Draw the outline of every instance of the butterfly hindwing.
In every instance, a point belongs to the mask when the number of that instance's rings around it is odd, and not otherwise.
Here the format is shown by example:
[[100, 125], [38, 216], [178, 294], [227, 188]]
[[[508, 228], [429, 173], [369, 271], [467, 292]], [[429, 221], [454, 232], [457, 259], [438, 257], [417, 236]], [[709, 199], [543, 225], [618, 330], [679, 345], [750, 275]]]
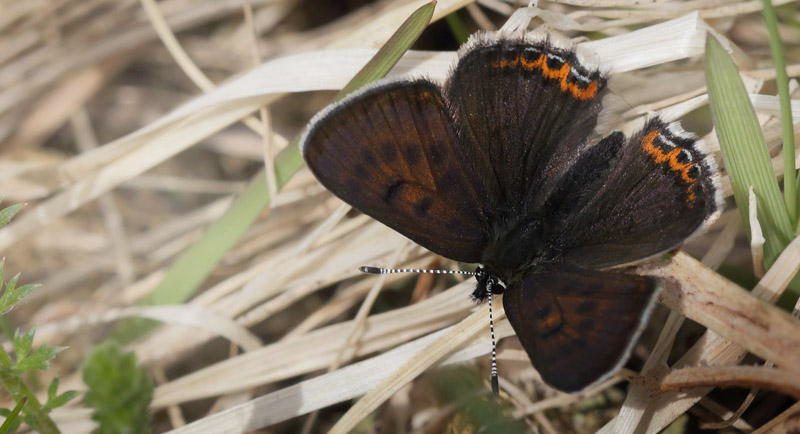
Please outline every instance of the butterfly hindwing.
[[530, 273], [520, 283], [510, 285], [504, 293], [503, 302], [506, 314], [520, 341], [545, 383], [565, 392], [578, 392], [608, 378], [627, 360], [633, 344], [638, 338], [654, 304], [657, 292], [656, 281], [652, 278], [608, 272], [592, 271], [564, 265], [553, 265], [539, 273]]
[[[633, 135], [627, 145], [619, 147], [617, 155], [609, 159], [586, 153], [586, 165], [601, 167], [605, 174], [603, 183], [590, 185], [577, 183], [572, 188], [581, 191], [584, 199], [580, 202], [562, 198], [556, 201], [571, 202], [574, 212], [564, 219], [560, 232], [554, 232], [553, 244], [561, 245], [563, 260], [578, 266], [593, 268], [604, 268], [637, 261], [676, 247], [708, 221], [717, 215], [721, 207], [716, 165], [713, 159], [700, 150], [695, 139], [680, 130], [678, 126], [655, 118], [648, 121], [643, 129]], [[571, 170], [580, 178], [582, 169], [577, 163]], [[576, 194], [566, 187], [560, 195]]]
[[426, 80], [410, 81], [385, 81], [357, 92], [315, 116], [300, 143], [301, 152], [309, 167], [322, 184], [345, 201], [423, 246], [446, 257], [465, 262], [478, 262], [486, 242], [484, 193], [458, 144], [452, 120], [439, 89], [434, 83]]
[[511, 213], [524, 213], [539, 206], [549, 190], [573, 160], [594, 129], [607, 81], [597, 70], [582, 66], [573, 50], [556, 48], [547, 41], [505, 40], [491, 40], [483, 36], [473, 38], [460, 53], [460, 59], [447, 84], [447, 94], [467, 157], [478, 173], [487, 191], [495, 197], [499, 206]]

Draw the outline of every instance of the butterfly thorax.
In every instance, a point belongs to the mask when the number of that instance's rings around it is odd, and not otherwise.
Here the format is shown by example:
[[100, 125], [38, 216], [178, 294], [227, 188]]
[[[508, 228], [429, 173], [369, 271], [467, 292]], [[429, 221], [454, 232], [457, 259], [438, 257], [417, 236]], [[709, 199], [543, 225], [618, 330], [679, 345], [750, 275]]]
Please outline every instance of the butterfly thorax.
[[495, 221], [489, 231], [489, 242], [483, 252], [481, 262], [489, 273], [493, 274], [507, 283], [511, 283], [518, 276], [533, 271], [543, 265], [557, 260], [560, 250], [549, 241], [552, 237], [548, 236], [550, 229], [545, 216], [535, 213], [520, 216], [521, 213], [503, 213]]

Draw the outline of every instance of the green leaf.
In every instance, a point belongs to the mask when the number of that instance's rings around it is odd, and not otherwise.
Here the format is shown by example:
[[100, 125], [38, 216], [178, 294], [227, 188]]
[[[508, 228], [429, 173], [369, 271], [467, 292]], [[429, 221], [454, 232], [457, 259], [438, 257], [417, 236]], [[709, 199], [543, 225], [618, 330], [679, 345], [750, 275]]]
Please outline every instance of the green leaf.
[[[0, 375], [11, 377], [18, 377], [25, 373], [24, 372], [16, 368], [14, 364], [9, 360], [11, 359], [5, 360], [5, 357], [0, 367]], [[7, 385], [5, 385], [7, 389], [12, 389]], [[16, 392], [13, 389], [12, 392]]]
[[793, 231], [770, 160], [763, 134], [745, 87], [732, 60], [714, 37], [708, 36], [706, 46], [705, 70], [711, 110], [713, 119], [726, 167], [732, 186], [736, 202], [749, 233], [748, 202], [748, 188], [752, 185], [756, 194], [758, 218], [765, 238], [765, 257], [766, 267], [770, 266], [793, 237]]
[[94, 348], [84, 363], [82, 370], [83, 379], [88, 387], [84, 399], [84, 404], [94, 409], [92, 418], [100, 424], [96, 433], [119, 433], [132, 434], [149, 432], [150, 417], [149, 408], [153, 392], [153, 383], [146, 371], [137, 364], [134, 352], [124, 353], [115, 341], [107, 341]]
[[13, 362], [8, 354], [2, 346], [0, 346], [0, 376], [5, 372], [9, 372], [13, 366]]
[[43, 344], [33, 352], [33, 353], [21, 360], [17, 360], [16, 367], [24, 371], [39, 370], [43, 370], [47, 369], [49, 361], [56, 357], [56, 356], [67, 347], [49, 347], [45, 344]]
[[7, 289], [0, 298], [0, 315], [6, 314], [14, 305], [33, 291], [39, 285], [28, 284], [14, 290], [15, 289]]
[[79, 392], [71, 390], [56, 396], [51, 400], [49, 399], [46, 404], [46, 408], [50, 410], [58, 408], [66, 404], [70, 401], [78, 396]]
[[6, 285], [5, 291], [11, 291], [13, 292], [19, 279], [20, 275], [18, 272]]
[[64, 405], [69, 401], [77, 397], [79, 393], [76, 391], [68, 391], [58, 395], [57, 392], [60, 380], [58, 375], [56, 375], [49, 385], [47, 394], [48, 398], [44, 407], [49, 411]]
[[35, 331], [35, 328], [31, 328], [28, 332], [24, 334], [20, 334], [19, 330], [16, 330], [13, 340], [13, 343], [17, 364], [26, 358], [31, 349], [32, 344]]
[[[186, 250], [172, 263], [163, 279], [148, 297], [143, 300], [143, 304], [152, 305], [178, 303], [185, 301], [195, 292], [230, 248], [234, 246], [271, 200], [263, 169], [257, 175], [245, 191], [221, 217], [208, 227], [202, 238]], [[416, 10], [378, 52], [334, 98], [336, 100], [368, 83], [384, 76], [410, 47], [427, 25], [433, 13], [435, 3], [431, 2]], [[275, 158], [275, 173], [278, 188], [282, 187], [304, 163], [297, 146], [299, 136]], [[148, 330], [153, 321], [130, 320], [121, 322], [114, 335], [123, 342], [129, 342]]]
[[50, 386], [47, 387], [47, 402], [50, 402], [50, 400], [56, 397], [56, 393], [58, 393], [58, 384], [60, 380], [59, 379], [57, 374], [50, 383]]
[[791, 109], [791, 103], [783, 48], [778, 30], [776, 13], [770, 0], [762, 0], [763, 5], [762, 12], [768, 33], [771, 52], [776, 74], [776, 85], [778, 89], [780, 104], [783, 145], [784, 173], [784, 198], [788, 214], [796, 233], [800, 230], [800, 220], [798, 216], [800, 212], [800, 204], [797, 199], [797, 192], [800, 187], [800, 178], [795, 179], [795, 150], [794, 133]]
[[17, 204], [5, 208], [2, 210], [0, 210], [0, 227], [5, 226], [17, 213], [21, 208], [25, 206], [25, 204]]
[[52, 399], [56, 397], [58, 387], [60, 380], [58, 375], [56, 375], [52, 380], [48, 388], [47, 397], [48, 395], [48, 402]]

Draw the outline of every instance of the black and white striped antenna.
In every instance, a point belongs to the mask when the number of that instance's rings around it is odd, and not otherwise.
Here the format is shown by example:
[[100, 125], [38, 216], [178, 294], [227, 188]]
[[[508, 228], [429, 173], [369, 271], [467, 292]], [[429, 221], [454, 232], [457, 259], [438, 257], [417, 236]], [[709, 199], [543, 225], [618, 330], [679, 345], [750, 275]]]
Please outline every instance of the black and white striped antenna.
[[[407, 273], [432, 274], [456, 274], [474, 276], [478, 274], [477, 272], [455, 270], [433, 269], [425, 269], [403, 268], [398, 269], [367, 266], [361, 266], [359, 270], [364, 273], [378, 275], [384, 274]], [[487, 288], [488, 294], [488, 299], [489, 321], [492, 346], [491, 379], [491, 385], [493, 394], [498, 397], [499, 391], [499, 386], [496, 351], [496, 343], [493, 324], [492, 301], [493, 295], [491, 288]]]
[[473, 276], [477, 274], [476, 272], [456, 270], [434, 269], [435, 270], [427, 269], [401, 268], [397, 269], [391, 268], [386, 268], [367, 266], [362, 266], [358, 269], [364, 273], [377, 275], [384, 274], [407, 273], [434, 274], [456, 274]]

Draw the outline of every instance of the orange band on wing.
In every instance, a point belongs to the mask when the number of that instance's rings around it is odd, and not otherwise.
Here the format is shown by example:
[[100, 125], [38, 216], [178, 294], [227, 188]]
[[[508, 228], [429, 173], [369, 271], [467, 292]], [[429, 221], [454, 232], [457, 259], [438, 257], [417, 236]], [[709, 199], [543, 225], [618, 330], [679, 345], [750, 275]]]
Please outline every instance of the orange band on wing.
[[512, 68], [521, 64], [524, 69], [531, 71], [538, 68], [542, 69], [542, 76], [549, 79], [557, 79], [560, 83], [561, 92], [569, 93], [576, 99], [583, 101], [593, 98], [597, 94], [598, 88], [598, 84], [597, 80], [591, 81], [585, 88], [581, 88], [577, 83], [572, 83], [568, 82], [571, 66], [567, 63], [563, 63], [561, 67], [557, 69], [552, 69], [547, 66], [547, 55], [541, 54], [535, 61], [528, 61], [522, 55], [518, 54], [514, 59], [503, 59], [493, 62], [493, 67], [504, 68]]
[[689, 175], [689, 170], [696, 164], [691, 161], [684, 163], [678, 162], [678, 155], [684, 150], [677, 146], [668, 153], [664, 153], [659, 147], [655, 145], [654, 141], [660, 134], [658, 130], [653, 130], [645, 135], [642, 141], [642, 147], [653, 159], [658, 165], [667, 162], [670, 170], [675, 172], [679, 172], [682, 180], [688, 184], [687, 192], [689, 193], [688, 199], [689, 203], [695, 202], [696, 196], [693, 191], [693, 185], [697, 180]]

